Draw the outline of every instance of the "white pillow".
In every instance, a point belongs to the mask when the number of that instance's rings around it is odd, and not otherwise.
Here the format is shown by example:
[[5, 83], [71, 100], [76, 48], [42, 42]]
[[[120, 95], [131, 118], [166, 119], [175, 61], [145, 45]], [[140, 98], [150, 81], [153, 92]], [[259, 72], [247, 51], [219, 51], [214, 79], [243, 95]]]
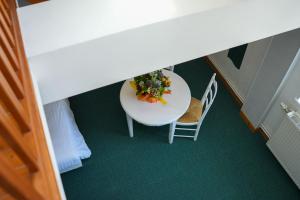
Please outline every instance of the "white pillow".
[[68, 100], [62, 100], [49, 104], [45, 105], [45, 112], [51, 137], [59, 169], [61, 173], [67, 171], [74, 169], [78, 167], [82, 166], [80, 158], [81, 159], [90, 157], [91, 153], [82, 136], [75, 122], [74, 116], [70, 108]]
[[69, 105], [69, 101], [68, 100], [64, 100], [66, 101], [68, 106], [67, 110], [69, 115], [71, 124], [71, 128], [73, 129], [74, 139], [73, 141], [76, 149], [78, 151], [78, 155], [79, 155], [81, 159], [85, 159], [90, 157], [91, 156], [91, 152], [86, 143], [80, 131], [79, 130], [74, 118], [74, 115]]

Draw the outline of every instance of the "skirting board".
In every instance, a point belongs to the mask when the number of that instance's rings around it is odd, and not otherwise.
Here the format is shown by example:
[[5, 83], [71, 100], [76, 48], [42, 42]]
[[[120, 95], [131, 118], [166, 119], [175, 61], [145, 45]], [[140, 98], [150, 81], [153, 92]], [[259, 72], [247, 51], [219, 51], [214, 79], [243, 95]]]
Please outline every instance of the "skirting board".
[[253, 133], [259, 133], [265, 141], [268, 141], [270, 137], [269, 131], [266, 129], [264, 125], [260, 125], [260, 127], [256, 128], [254, 126], [249, 120], [246, 114], [241, 111], [240, 112], [241, 117], [245, 123], [251, 131]]
[[211, 68], [217, 75], [217, 76], [223, 83], [226, 88], [232, 96], [239, 107], [242, 107], [244, 100], [239, 94], [238, 92], [230, 81], [224, 77], [222, 72], [219, 67], [217, 67], [216, 63], [210, 58], [207, 56], [203, 58], [205, 59], [205, 60]]
[[[244, 101], [243, 98], [242, 98], [234, 87], [232, 83], [224, 77], [222, 72], [218, 66], [217, 68], [217, 66], [213, 60], [207, 56], [203, 58], [205, 59], [205, 60], [212, 69], [217, 75], [217, 76], [223, 83], [226, 88], [232, 96], [239, 107], [242, 107]], [[251, 123], [246, 114], [241, 111], [240, 110], [240, 115], [243, 120], [250, 130], [254, 133], [258, 133], [261, 135], [264, 140], [268, 141], [270, 137], [269, 131], [267, 129], [264, 125], [262, 125], [258, 128], [254, 128], [256, 127]]]
[[270, 138], [270, 132], [262, 123], [258, 129], [259, 132], [266, 141], [268, 141]]
[[251, 131], [251, 132], [255, 133], [258, 129], [254, 127], [254, 126], [250, 121], [247, 116], [243, 111], [240, 111], [240, 115], [243, 120], [248, 127]]

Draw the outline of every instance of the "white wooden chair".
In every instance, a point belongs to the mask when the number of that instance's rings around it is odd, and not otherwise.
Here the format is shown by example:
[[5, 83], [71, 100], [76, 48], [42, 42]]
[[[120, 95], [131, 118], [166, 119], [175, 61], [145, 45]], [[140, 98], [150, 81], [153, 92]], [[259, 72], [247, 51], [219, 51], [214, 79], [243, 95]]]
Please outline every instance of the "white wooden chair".
[[[196, 141], [198, 136], [199, 131], [203, 121], [215, 98], [217, 93], [217, 88], [218, 88], [216, 80], [215, 81], [216, 74], [214, 73], [201, 100], [201, 101], [193, 97], [192, 97], [190, 105], [186, 113], [176, 121], [174, 122], [170, 125], [169, 138], [169, 143], [172, 144], [173, 142], [174, 137], [184, 137], [193, 138], [195, 142]], [[193, 131], [195, 135], [176, 135], [174, 134], [176, 129], [179, 130], [184, 130]], [[180, 126], [196, 126], [196, 128], [188, 128], [176, 127], [177, 125]]]

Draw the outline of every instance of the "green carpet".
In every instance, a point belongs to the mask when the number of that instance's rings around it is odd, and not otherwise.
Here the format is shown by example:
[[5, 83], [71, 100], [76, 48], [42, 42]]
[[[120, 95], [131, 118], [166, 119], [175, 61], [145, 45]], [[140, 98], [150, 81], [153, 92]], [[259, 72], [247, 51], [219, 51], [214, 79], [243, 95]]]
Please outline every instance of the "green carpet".
[[[259, 135], [255, 135], [250, 132], [239, 116], [239, 109], [219, 80], [219, 89], [216, 99], [201, 128], [197, 142], [182, 138], [175, 138], [173, 145], [168, 145], [168, 126], [158, 127], [149, 127], [134, 123], [135, 138], [129, 138], [125, 115], [119, 102], [119, 93], [122, 83], [111, 85], [100, 89], [76, 96], [70, 99], [71, 105], [78, 125], [92, 152], [91, 158], [83, 161], [83, 167], [61, 175], [68, 199], [141, 200], [153, 199], [157, 200], [210, 199], [226, 199], [230, 200], [239, 199], [300, 199], [300, 193], [295, 185], [267, 148], [264, 141]], [[213, 72], [201, 58], [183, 64], [177, 65], [174, 70], [187, 81], [193, 96], [200, 98]]]

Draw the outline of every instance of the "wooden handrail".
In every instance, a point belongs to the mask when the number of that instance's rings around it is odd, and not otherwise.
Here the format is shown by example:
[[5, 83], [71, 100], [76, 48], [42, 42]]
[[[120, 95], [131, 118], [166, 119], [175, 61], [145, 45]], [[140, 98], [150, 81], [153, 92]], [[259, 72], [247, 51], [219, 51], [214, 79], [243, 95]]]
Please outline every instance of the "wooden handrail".
[[1, 186], [5, 189], [12, 192], [9, 194], [11, 195], [18, 199], [34, 200], [43, 199], [41, 195], [33, 188], [32, 184], [25, 179], [19, 176], [14, 172], [13, 167], [8, 160], [4, 157], [0, 157], [0, 164], [1, 162], [0, 169], [0, 180]]
[[36, 158], [34, 158], [34, 154], [31, 152], [30, 148], [24, 139], [23, 139], [21, 131], [15, 126], [14, 125], [9, 118], [9, 116], [5, 116], [4, 110], [0, 106], [0, 134], [18, 155], [27, 165], [32, 172], [39, 170], [36, 162]]
[[11, 87], [14, 92], [19, 99], [21, 99], [24, 97], [24, 93], [23, 88], [21, 81], [17, 75], [8, 59], [7, 55], [2, 48], [1, 46], [0, 49], [0, 65], [4, 66], [1, 68], [2, 72], [6, 78], [7, 80], [11, 85]]
[[38, 3], [43, 2], [48, 0], [27, 0], [28, 2], [34, 4], [34, 3]]
[[26, 132], [30, 130], [28, 121], [27, 116], [24, 109], [21, 104], [18, 100], [14, 93], [9, 84], [5, 78], [1, 71], [0, 72], [0, 97], [3, 101], [5, 105], [9, 108], [10, 111], [17, 121], [18, 124], [23, 131]]
[[7, 52], [7, 55], [9, 60], [15, 71], [19, 70], [18, 69], [18, 65], [19, 65], [16, 55], [14, 51], [10, 45], [8, 40], [5, 35], [2, 29], [0, 29], [0, 44], [2, 48], [3, 46], [3, 50]]
[[6, 35], [8, 38], [8, 40], [12, 46], [15, 46], [15, 41], [14, 43], [13, 35], [11, 31], [9, 26], [5, 20], [2, 12], [0, 12], [0, 23], [1, 27], [4, 31]]
[[50, 157], [39, 112], [29, 69], [26, 59], [17, 16], [15, 0], [0, 0], [0, 199], [10, 197], [17, 199], [39, 200], [48, 199], [54, 200], [61, 199], [52, 163]]
[[6, 21], [9, 26], [13, 25], [11, 24], [11, 20], [8, 13], [7, 12], [6, 8], [4, 6], [3, 1], [0, 1], [0, 10], [3, 14]]
[[6, 9], [10, 9], [9, 8], [7, 1], [3, 1], [3, 3]]

